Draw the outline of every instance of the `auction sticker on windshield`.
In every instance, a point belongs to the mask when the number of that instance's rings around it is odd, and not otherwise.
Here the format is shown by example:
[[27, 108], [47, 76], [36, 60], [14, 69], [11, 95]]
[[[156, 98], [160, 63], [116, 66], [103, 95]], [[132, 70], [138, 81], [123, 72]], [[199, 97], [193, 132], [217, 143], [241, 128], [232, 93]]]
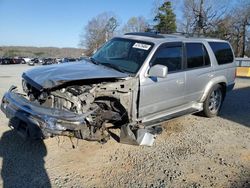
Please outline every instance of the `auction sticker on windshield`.
[[135, 43], [133, 46], [133, 48], [143, 49], [144, 50], [148, 50], [151, 46], [151, 45], [140, 43]]

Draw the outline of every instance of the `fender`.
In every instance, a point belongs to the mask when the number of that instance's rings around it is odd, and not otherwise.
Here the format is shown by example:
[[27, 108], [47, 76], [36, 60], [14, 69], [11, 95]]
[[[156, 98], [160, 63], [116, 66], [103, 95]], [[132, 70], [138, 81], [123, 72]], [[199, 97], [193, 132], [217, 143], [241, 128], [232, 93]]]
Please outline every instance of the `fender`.
[[210, 80], [206, 86], [205, 87], [204, 92], [200, 100], [200, 102], [204, 102], [209, 92], [214, 85], [221, 83], [225, 83], [227, 86], [228, 84], [225, 76], [218, 76]]

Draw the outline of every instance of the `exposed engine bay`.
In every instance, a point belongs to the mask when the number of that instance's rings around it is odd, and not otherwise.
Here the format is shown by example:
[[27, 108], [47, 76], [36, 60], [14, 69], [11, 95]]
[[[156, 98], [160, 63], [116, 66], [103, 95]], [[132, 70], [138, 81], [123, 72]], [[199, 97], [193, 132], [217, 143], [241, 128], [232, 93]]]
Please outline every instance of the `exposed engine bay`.
[[[79, 83], [70, 83], [48, 90], [44, 90], [40, 91], [30, 85], [30, 84], [23, 80], [23, 89], [27, 96], [28, 100], [47, 108], [57, 109], [65, 111], [69, 111], [79, 115], [84, 115], [86, 126], [82, 126], [74, 130], [67, 129], [63, 131], [65, 136], [72, 136], [81, 139], [97, 141], [102, 142], [106, 142], [109, 138], [108, 128], [114, 126], [120, 126], [129, 123], [133, 116], [133, 109], [132, 98], [135, 92], [137, 96], [137, 83], [135, 79], [112, 81], [108, 80], [104, 82], [92, 81]], [[56, 133], [48, 135], [55, 137]]]

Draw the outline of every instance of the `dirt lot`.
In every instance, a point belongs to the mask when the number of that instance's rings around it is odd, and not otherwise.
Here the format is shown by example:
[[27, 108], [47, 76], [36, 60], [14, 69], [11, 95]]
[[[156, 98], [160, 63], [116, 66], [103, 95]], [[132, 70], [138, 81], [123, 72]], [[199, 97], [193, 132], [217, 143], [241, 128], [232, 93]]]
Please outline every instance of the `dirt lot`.
[[[228, 94], [223, 106], [220, 117], [209, 119], [192, 115], [179, 118], [168, 122], [164, 124], [165, 131], [158, 137], [153, 147], [142, 147], [119, 144], [113, 139], [104, 145], [94, 142], [72, 140], [76, 147], [74, 150], [69, 138], [53, 138], [39, 142], [31, 143], [22, 139], [19, 135], [12, 131], [8, 127], [8, 121], [0, 111], [0, 168], [1, 172], [0, 187], [61, 187], [231, 187], [250, 187], [250, 80], [244, 79], [237, 79], [235, 90]], [[12, 84], [20, 86], [20, 79], [21, 73], [29, 68], [27, 65], [7, 65], [5, 66], [0, 66], [0, 98]]]

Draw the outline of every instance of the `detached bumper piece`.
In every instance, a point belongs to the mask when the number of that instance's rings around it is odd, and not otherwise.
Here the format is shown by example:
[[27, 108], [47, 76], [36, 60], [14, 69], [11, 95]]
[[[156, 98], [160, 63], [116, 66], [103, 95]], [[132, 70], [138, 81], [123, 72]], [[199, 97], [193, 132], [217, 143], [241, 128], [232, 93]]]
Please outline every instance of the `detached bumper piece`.
[[34, 139], [42, 139], [59, 135], [80, 138], [78, 139], [94, 140], [98, 141], [102, 139], [91, 135], [89, 128], [87, 125], [85, 120], [86, 116], [76, 114], [72, 112], [51, 108], [45, 107], [30, 101], [25, 98], [20, 94], [14, 92], [12, 88], [10, 91], [5, 94], [2, 100], [1, 106], [1, 110], [5, 113], [6, 117], [10, 119], [10, 126], [15, 129], [21, 132]]
[[161, 134], [162, 130], [162, 127], [160, 126], [153, 127], [147, 128], [140, 128], [133, 130], [132, 127], [131, 128], [129, 124], [127, 125], [123, 125], [121, 128], [120, 138], [120, 142], [124, 144], [137, 145], [149, 146], [153, 146], [153, 144], [156, 138], [156, 135]]

